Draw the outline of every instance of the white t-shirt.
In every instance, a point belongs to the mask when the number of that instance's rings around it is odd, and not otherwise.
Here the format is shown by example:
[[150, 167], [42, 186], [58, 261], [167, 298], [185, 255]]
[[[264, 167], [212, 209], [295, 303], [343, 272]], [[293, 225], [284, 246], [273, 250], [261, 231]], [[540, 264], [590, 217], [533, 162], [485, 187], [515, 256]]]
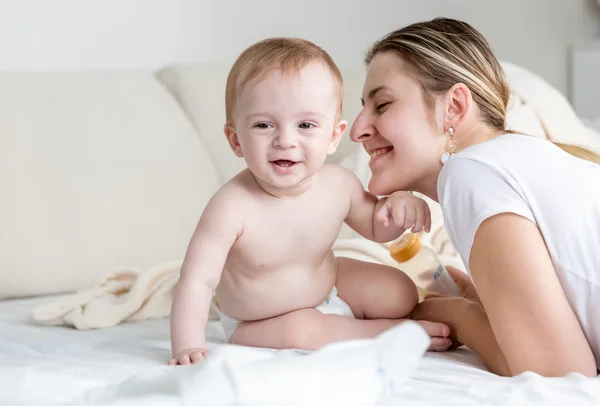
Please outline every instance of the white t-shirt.
[[438, 180], [438, 197], [443, 212], [445, 225], [452, 243], [459, 253], [469, 273], [469, 260], [475, 234], [478, 228], [484, 220], [500, 213], [515, 213], [530, 220], [537, 225], [543, 235], [559, 279], [568, 300], [580, 323], [593, 352], [598, 370], [600, 367], [600, 166], [585, 160], [575, 158], [548, 141], [530, 136], [506, 134], [492, 140], [469, 147], [451, 157], [444, 166]]

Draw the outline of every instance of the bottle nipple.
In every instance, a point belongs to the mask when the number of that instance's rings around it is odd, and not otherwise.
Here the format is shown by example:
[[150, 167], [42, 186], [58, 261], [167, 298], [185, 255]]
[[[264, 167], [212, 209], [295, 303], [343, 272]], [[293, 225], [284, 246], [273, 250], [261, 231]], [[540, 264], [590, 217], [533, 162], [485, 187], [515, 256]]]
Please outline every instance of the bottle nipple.
[[410, 233], [406, 233], [395, 241], [389, 246], [389, 250], [390, 254], [397, 262], [401, 263], [406, 262], [413, 258], [419, 253], [421, 249], [421, 245], [418, 236], [414, 234]]

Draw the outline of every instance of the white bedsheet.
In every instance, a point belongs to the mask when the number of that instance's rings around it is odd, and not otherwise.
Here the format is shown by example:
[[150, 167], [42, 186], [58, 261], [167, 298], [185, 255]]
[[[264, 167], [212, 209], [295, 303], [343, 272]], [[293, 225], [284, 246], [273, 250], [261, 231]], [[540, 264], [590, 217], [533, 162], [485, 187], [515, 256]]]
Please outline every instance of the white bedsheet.
[[[576, 374], [563, 378], [545, 379], [533, 374], [524, 374], [515, 378], [499, 378], [485, 371], [477, 357], [465, 348], [442, 354], [427, 353], [421, 357], [426, 340], [419, 329], [408, 328], [396, 330], [385, 340], [369, 340], [331, 347], [332, 351], [307, 356], [295, 351], [277, 352], [266, 350], [255, 350], [222, 345], [223, 333], [216, 322], [209, 326], [210, 347], [215, 355], [211, 364], [185, 368], [165, 366], [170, 354], [168, 320], [151, 320], [92, 331], [81, 331], [60, 327], [39, 327], [28, 321], [31, 310], [46, 298], [0, 302], [0, 406], [27, 405], [142, 405], [146, 406], [189, 405], [295, 405], [374, 404], [378, 406], [397, 405], [539, 405], [598, 405], [600, 401], [600, 378], [585, 378]], [[310, 379], [300, 385], [301, 376]]]

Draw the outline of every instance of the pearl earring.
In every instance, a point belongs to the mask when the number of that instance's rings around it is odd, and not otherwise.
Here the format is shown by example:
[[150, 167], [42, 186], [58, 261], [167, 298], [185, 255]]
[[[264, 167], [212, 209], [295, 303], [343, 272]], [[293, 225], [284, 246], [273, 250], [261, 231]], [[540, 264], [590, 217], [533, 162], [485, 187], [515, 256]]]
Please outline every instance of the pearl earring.
[[454, 131], [453, 127], [449, 127], [448, 130], [450, 137], [447, 141], [445, 147], [445, 151], [443, 155], [442, 154], [441, 159], [442, 165], [446, 163], [450, 157], [456, 153], [456, 145], [454, 139]]

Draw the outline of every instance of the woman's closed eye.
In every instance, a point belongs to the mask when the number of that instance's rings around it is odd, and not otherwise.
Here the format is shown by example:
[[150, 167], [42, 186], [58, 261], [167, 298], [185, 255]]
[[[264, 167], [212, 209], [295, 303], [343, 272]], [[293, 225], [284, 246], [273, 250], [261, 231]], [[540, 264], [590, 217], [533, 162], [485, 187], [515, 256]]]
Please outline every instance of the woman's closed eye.
[[383, 111], [391, 102], [383, 102], [385, 103], [380, 103], [376, 105], [376, 111], [379, 112]]

